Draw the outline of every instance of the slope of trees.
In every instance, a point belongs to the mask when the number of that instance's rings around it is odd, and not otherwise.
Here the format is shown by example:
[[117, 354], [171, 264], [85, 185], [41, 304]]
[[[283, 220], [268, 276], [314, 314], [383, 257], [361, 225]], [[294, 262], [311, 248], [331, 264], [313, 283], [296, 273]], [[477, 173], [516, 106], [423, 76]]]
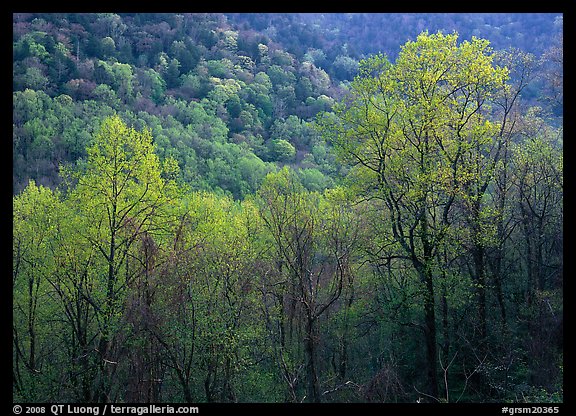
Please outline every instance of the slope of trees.
[[14, 193], [21, 191], [31, 179], [51, 188], [59, 184], [58, 165], [87, 157], [85, 151], [96, 128], [105, 117], [117, 112], [133, 124], [151, 128], [161, 159], [171, 156], [177, 160], [182, 178], [197, 190], [211, 190], [228, 193], [238, 200], [253, 192], [277, 163], [295, 166], [310, 188], [324, 188], [330, 184], [333, 171], [326, 154], [325, 143], [311, 128], [311, 120], [320, 111], [329, 110], [339, 92], [325, 72], [310, 62], [301, 62], [262, 34], [242, 31], [227, 23], [223, 15], [201, 14], [131, 14], [96, 13], [92, 14], [15, 14], [13, 28], [13, 129]]
[[522, 50], [492, 49], [488, 40], [425, 31], [405, 43], [394, 60], [381, 53], [364, 58], [342, 55], [338, 65], [323, 54], [329, 35], [313, 38], [301, 57], [278, 43], [281, 36], [270, 29], [291, 16], [273, 15], [54, 14], [14, 16], [13, 209], [13, 400], [19, 402], [232, 402], [563, 402], [563, 158], [561, 45], [548, 49], [545, 62]]
[[32, 178], [37, 184], [53, 187], [59, 183], [58, 165], [87, 157], [85, 150], [102, 119], [116, 112], [136, 126], [151, 128], [161, 159], [172, 155], [178, 162], [182, 178], [197, 190], [209, 190], [228, 193], [238, 200], [256, 191], [266, 174], [279, 164], [294, 166], [309, 191], [331, 186], [338, 173], [330, 146], [311, 127], [316, 113], [330, 110], [335, 101], [340, 99], [357, 73], [359, 60], [379, 52], [395, 57], [400, 45], [420, 32], [407, 32], [409, 28], [421, 27], [437, 28], [447, 33], [457, 30], [468, 40], [473, 35], [487, 37], [499, 49], [516, 47], [533, 54], [538, 64], [535, 68], [537, 75], [523, 96], [558, 117], [562, 112], [562, 38], [562, 16], [550, 14], [450, 14], [446, 15], [390, 14], [219, 14], [113, 13], [45, 14], [17, 13], [13, 16], [13, 191], [18, 194]]

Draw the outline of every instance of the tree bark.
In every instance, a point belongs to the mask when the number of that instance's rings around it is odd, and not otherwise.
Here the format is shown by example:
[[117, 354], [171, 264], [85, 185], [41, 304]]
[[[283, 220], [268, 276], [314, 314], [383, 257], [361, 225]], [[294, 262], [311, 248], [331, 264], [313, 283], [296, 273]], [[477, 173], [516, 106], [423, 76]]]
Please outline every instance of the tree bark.
[[305, 343], [305, 349], [307, 357], [307, 391], [308, 401], [319, 403], [321, 400], [320, 390], [317, 372], [317, 345], [316, 347], [317, 333], [316, 317], [308, 315], [307, 324], [306, 328], [307, 332]]
[[473, 255], [475, 278], [477, 286], [478, 304], [478, 313], [480, 332], [480, 337], [482, 341], [486, 340], [487, 334], [486, 302], [485, 259], [485, 248], [477, 243], [473, 250]]
[[425, 319], [425, 329], [427, 366], [428, 394], [434, 397], [438, 397], [437, 361], [437, 350], [435, 304], [434, 296], [433, 277], [430, 270], [426, 270], [425, 280], [426, 292], [424, 301]]

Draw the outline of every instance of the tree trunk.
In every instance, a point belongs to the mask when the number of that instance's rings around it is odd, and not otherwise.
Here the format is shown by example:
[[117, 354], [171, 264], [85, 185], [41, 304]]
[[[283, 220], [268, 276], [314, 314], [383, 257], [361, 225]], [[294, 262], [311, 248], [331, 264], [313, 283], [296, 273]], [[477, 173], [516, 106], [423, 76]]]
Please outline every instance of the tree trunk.
[[305, 343], [305, 349], [307, 357], [307, 393], [308, 401], [318, 403], [321, 401], [320, 390], [317, 373], [317, 351], [316, 347], [317, 331], [317, 327], [315, 318], [309, 312], [308, 316], [306, 329], [307, 331]]
[[486, 300], [485, 263], [485, 248], [477, 243], [473, 250], [473, 255], [475, 278], [477, 286], [478, 304], [478, 313], [480, 332], [480, 337], [481, 341], [485, 341], [487, 336]]
[[448, 307], [447, 294], [445, 285], [443, 285], [442, 288], [441, 302], [442, 314], [442, 353], [443, 357], [448, 357], [450, 346], [450, 338], [448, 312]]
[[[427, 372], [427, 394], [434, 397], [438, 397], [437, 358], [438, 358], [436, 326], [435, 307], [435, 296], [433, 276], [433, 250], [430, 241], [428, 227], [428, 222], [425, 214], [419, 219], [423, 255], [422, 260], [419, 260], [415, 253], [414, 247], [412, 247], [412, 262], [419, 275], [421, 282], [425, 285], [424, 300], [424, 313], [425, 325], [424, 329], [426, 349]], [[426, 213], [426, 208], [421, 211]]]
[[435, 308], [434, 291], [432, 273], [430, 270], [426, 270], [425, 280], [426, 288], [426, 292], [424, 300], [425, 318], [425, 328], [426, 348], [427, 366], [428, 394], [434, 397], [438, 397], [437, 359], [437, 350], [436, 327]]
[[503, 330], [506, 331], [507, 329], [507, 324], [506, 307], [505, 305], [502, 287], [502, 264], [503, 250], [499, 247], [494, 259], [493, 280], [494, 288], [499, 307], [501, 319], [501, 325]]

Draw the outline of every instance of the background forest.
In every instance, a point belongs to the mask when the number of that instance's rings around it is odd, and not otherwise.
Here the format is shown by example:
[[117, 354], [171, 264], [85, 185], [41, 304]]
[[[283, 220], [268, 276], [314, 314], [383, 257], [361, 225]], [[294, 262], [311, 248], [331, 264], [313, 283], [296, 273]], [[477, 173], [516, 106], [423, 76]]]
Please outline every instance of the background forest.
[[26, 402], [563, 402], [563, 30], [562, 14], [315, 14], [15, 13], [13, 25], [13, 400]]

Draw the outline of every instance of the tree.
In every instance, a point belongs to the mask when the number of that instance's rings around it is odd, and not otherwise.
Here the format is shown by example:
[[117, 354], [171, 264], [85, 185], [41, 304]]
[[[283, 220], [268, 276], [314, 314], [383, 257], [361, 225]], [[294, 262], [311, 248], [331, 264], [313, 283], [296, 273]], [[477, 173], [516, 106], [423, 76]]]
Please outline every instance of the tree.
[[406, 42], [394, 65], [381, 55], [361, 61], [360, 76], [353, 82], [349, 96], [334, 110], [339, 118], [332, 126], [336, 137], [332, 139], [342, 158], [353, 165], [350, 176], [355, 179], [358, 193], [365, 198], [382, 200], [385, 208], [383, 215], [388, 225], [382, 248], [388, 260], [399, 258], [411, 263], [422, 286], [424, 324], [422, 328], [426, 347], [426, 394], [438, 398], [436, 306], [436, 283], [439, 271], [444, 267], [437, 258], [448, 238], [448, 232], [457, 217], [456, 203], [464, 198], [467, 189], [478, 184], [479, 166], [470, 163], [477, 158], [491, 158], [490, 150], [499, 125], [491, 119], [488, 103], [506, 80], [507, 70], [493, 65], [488, 42], [477, 38], [457, 44], [457, 34], [448, 35], [421, 33], [416, 41]]
[[116, 47], [115, 40], [108, 36], [103, 38], [100, 42], [101, 44], [100, 48], [100, 52], [104, 59], [109, 59], [109, 58], [114, 56], [116, 52]]
[[[550, 101], [552, 108], [557, 113], [562, 114], [563, 102], [563, 38], [561, 33], [554, 36], [551, 46], [546, 49], [542, 55], [541, 60], [542, 67], [540, 76], [542, 77], [544, 84], [544, 101]], [[561, 26], [563, 22], [562, 16], [558, 16], [554, 23], [555, 26]]]
[[162, 103], [165, 97], [164, 94], [166, 88], [166, 84], [161, 76], [154, 69], [148, 69], [144, 71], [138, 71], [137, 74], [138, 83], [142, 93], [145, 97], [149, 97], [157, 104]]
[[286, 140], [282, 139], [274, 139], [269, 142], [269, 151], [270, 159], [274, 161], [289, 162], [293, 160], [296, 154], [296, 149], [291, 143]]
[[[60, 206], [57, 194], [42, 186], [38, 186], [31, 180], [24, 191], [13, 200], [13, 372], [14, 392], [15, 396], [27, 401], [38, 401], [50, 394], [49, 373], [46, 368], [54, 357], [51, 352], [50, 341], [55, 339], [50, 335], [50, 316], [58, 311], [50, 296], [50, 276], [54, 271], [55, 263], [51, 253], [51, 246], [56, 232], [57, 216]], [[41, 368], [46, 372], [41, 374]]]
[[[276, 338], [276, 359], [282, 375], [287, 384], [289, 401], [298, 401], [298, 383], [303, 367], [306, 385], [305, 396], [307, 401], [318, 402], [322, 401], [321, 386], [321, 369], [319, 354], [321, 341], [320, 322], [341, 296], [343, 288], [351, 277], [351, 263], [356, 234], [345, 205], [334, 199], [334, 205], [323, 200], [319, 194], [306, 191], [300, 183], [295, 172], [286, 167], [277, 173], [269, 173], [258, 193], [264, 224], [273, 242], [273, 252], [276, 280], [268, 281], [264, 286], [265, 292], [271, 294], [278, 304], [279, 312], [279, 333], [274, 330]], [[304, 347], [304, 362], [299, 366], [298, 351], [302, 342]]]
[[[258, 255], [255, 240], [259, 227], [258, 211], [250, 203], [238, 204], [228, 197], [201, 192], [187, 194], [176, 209], [178, 220], [172, 226], [169, 241], [161, 258], [151, 270], [149, 282], [150, 299], [144, 308], [143, 319], [139, 325], [160, 347], [158, 354], [161, 365], [168, 369], [166, 377], [172, 376], [179, 390], [173, 397], [191, 402], [203, 399], [209, 402], [235, 402], [242, 399], [240, 391], [244, 388], [238, 380], [245, 373], [259, 369], [257, 362], [262, 359], [258, 354], [262, 347], [263, 320], [259, 319], [256, 261]], [[250, 345], [259, 347], [255, 351]]]
[[107, 363], [117, 363], [120, 352], [117, 344], [122, 307], [128, 286], [139, 269], [131, 267], [132, 245], [145, 235], [152, 235], [160, 231], [163, 219], [163, 210], [169, 203], [175, 192], [173, 180], [164, 179], [160, 162], [155, 154], [150, 130], [139, 132], [129, 127], [116, 115], [104, 120], [92, 144], [87, 150], [86, 171], [76, 174], [77, 184], [71, 192], [68, 200], [80, 218], [80, 228], [83, 238], [95, 249], [96, 263], [102, 278], [95, 292], [89, 295], [98, 316], [98, 351], [102, 359], [99, 370], [101, 378], [93, 400], [108, 401], [115, 370], [107, 371]]
[[526, 343], [526, 349], [531, 359], [528, 364], [529, 372], [529, 384], [535, 386], [546, 386], [547, 390], [557, 389], [550, 381], [560, 378], [557, 355], [562, 353], [557, 341], [562, 330], [562, 303], [559, 299], [562, 292], [563, 252], [563, 157], [561, 148], [557, 142], [557, 131], [552, 130], [538, 135], [532, 135], [514, 147], [514, 155], [512, 159], [513, 185], [516, 196], [514, 200], [514, 216], [519, 229], [515, 245], [518, 249], [519, 267], [525, 277], [518, 288], [518, 292], [525, 303], [524, 308], [519, 314], [526, 327], [529, 339], [534, 341]]
[[532, 302], [534, 290], [543, 291], [556, 287], [558, 282], [555, 278], [562, 266], [555, 257], [561, 251], [562, 241], [561, 225], [563, 221], [562, 201], [563, 197], [563, 158], [561, 150], [556, 143], [558, 133], [554, 128], [537, 135], [531, 135], [524, 141], [514, 146], [513, 167], [514, 176], [513, 181], [517, 194], [517, 214], [525, 241], [525, 265], [527, 273], [527, 291], [528, 303]]
[[164, 78], [166, 83], [167, 88], [171, 89], [172, 88], [178, 88], [181, 84], [180, 73], [181, 75], [180, 68], [180, 63], [177, 58], [173, 58], [168, 65], [164, 74]]
[[347, 80], [352, 79], [357, 74], [358, 66], [358, 62], [352, 58], [348, 56], [338, 55], [334, 61], [334, 71], [337, 78], [341, 80]]

